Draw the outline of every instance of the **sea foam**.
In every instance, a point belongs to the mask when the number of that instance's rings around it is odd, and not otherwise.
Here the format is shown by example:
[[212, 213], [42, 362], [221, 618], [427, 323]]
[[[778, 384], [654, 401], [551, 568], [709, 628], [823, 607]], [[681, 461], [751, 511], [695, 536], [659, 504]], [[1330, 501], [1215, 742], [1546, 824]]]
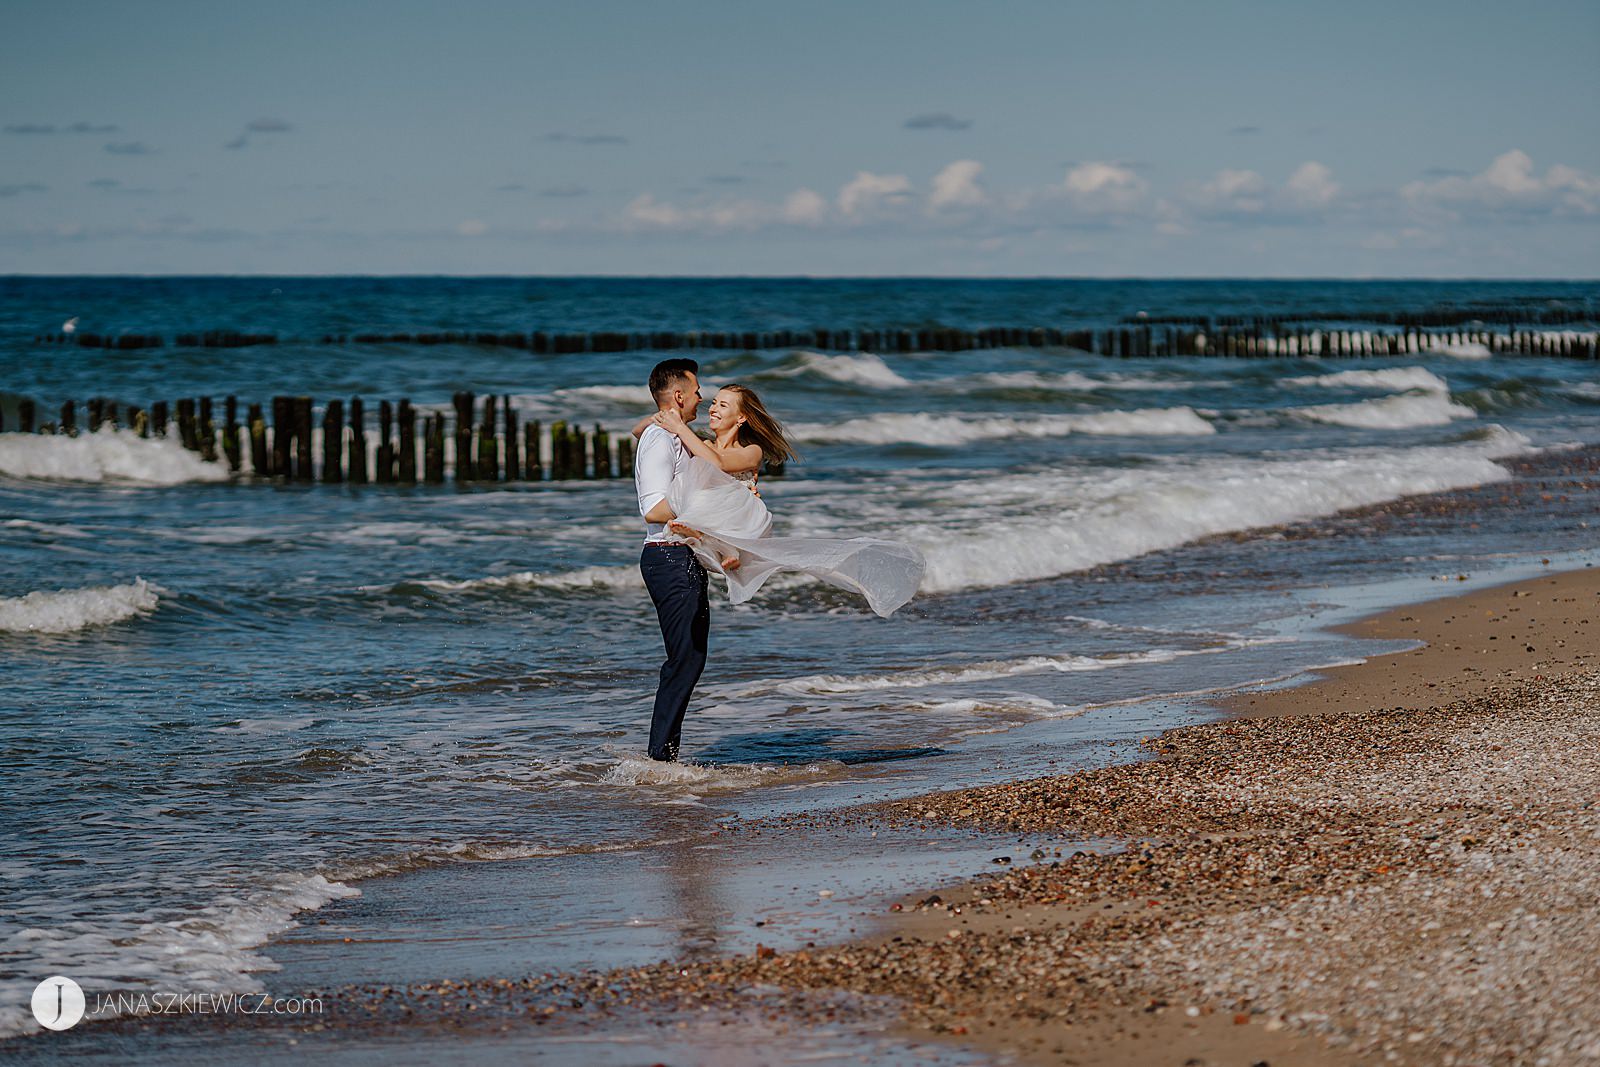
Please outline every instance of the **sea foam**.
[[880, 356], [867, 353], [855, 355], [832, 355], [802, 350], [779, 366], [754, 373], [753, 378], [817, 378], [837, 383], [876, 388], [891, 388], [911, 385], [909, 381], [889, 367]]
[[111, 624], [154, 611], [164, 589], [139, 577], [132, 582], [118, 585], [31, 592], [21, 597], [0, 598], [0, 632], [50, 634], [70, 633], [93, 626]]
[[948, 518], [966, 497], [994, 511], [994, 517], [962, 527], [903, 531], [903, 537], [921, 543], [928, 565], [920, 591], [927, 593], [995, 586], [1058, 576], [1175, 547], [1212, 535], [1306, 520], [1401, 498], [1503, 481], [1511, 475], [1493, 459], [1530, 452], [1527, 439], [1496, 426], [1478, 440], [1461, 445], [1392, 449], [1352, 449], [1329, 455], [1266, 460], [1210, 458], [1089, 479], [1066, 472], [1023, 474], [946, 487]]
[[1365, 429], [1398, 429], [1445, 425], [1455, 420], [1475, 418], [1477, 413], [1470, 408], [1452, 401], [1446, 392], [1410, 392], [1349, 404], [1331, 404], [1287, 409], [1287, 413], [1295, 417], [1322, 423]]
[[1194, 436], [1214, 434], [1216, 428], [1187, 405], [1162, 409], [1144, 409], [1057, 415], [1027, 418], [997, 415], [943, 416], [924, 413], [881, 413], [833, 424], [817, 423], [794, 423], [789, 426], [790, 435], [798, 441], [817, 443], [875, 444], [909, 444], [938, 447], [964, 444], [981, 440], [1026, 437], [1058, 437], [1072, 434]]
[[1155, 649], [1142, 652], [1093, 657], [1068, 654], [1031, 656], [939, 666], [930, 666], [860, 675], [825, 674], [746, 685], [730, 694], [735, 699], [780, 694], [803, 696], [825, 696], [909, 688], [942, 687], [1047, 672], [1083, 672], [1162, 663], [1189, 656], [1222, 651], [1249, 643], [1246, 638], [1206, 649]]
[[[334, 899], [360, 895], [358, 890], [318, 874], [295, 874], [277, 877], [246, 891], [227, 893], [214, 902], [182, 915], [139, 913], [90, 920], [67, 918], [37, 928], [17, 924], [0, 943], [0, 954], [32, 962], [23, 978], [0, 980], [0, 995], [13, 1005], [26, 1003], [40, 974], [64, 973], [94, 976], [102, 989], [123, 985], [143, 993], [166, 992], [204, 993], [259, 992], [265, 987], [251, 972], [277, 969], [275, 962], [252, 950], [292, 924], [295, 913], [316, 909]], [[40, 1030], [29, 1012], [19, 1011], [0, 1016], [0, 1036]]]
[[[526, 571], [505, 575], [458, 580], [440, 579], [416, 579], [399, 584], [403, 586], [417, 586], [448, 593], [475, 592], [499, 589], [542, 589], [566, 592], [618, 592], [645, 588], [638, 566], [596, 566], [557, 572], [540, 572]], [[396, 586], [362, 587], [369, 592], [374, 589], [391, 590]]]
[[142, 438], [129, 429], [104, 429], [75, 436], [43, 434], [0, 433], [0, 475], [62, 481], [150, 486], [166, 486], [192, 482], [219, 482], [230, 480], [228, 467], [204, 460], [171, 438]]
[[1371, 370], [1349, 370], [1322, 375], [1301, 376], [1284, 379], [1283, 384], [1290, 386], [1384, 390], [1393, 392], [1418, 391], [1448, 393], [1450, 386], [1445, 380], [1423, 367], [1411, 366]]

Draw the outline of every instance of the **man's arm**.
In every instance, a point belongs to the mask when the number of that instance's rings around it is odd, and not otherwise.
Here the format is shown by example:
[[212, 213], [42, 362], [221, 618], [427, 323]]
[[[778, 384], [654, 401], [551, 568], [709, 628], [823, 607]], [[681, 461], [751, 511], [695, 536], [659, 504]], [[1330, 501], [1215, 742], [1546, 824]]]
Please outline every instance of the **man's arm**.
[[673, 475], [673, 438], [664, 429], [653, 433], [647, 432], [641, 440], [635, 460], [635, 470], [640, 514], [648, 523], [665, 523], [676, 517], [666, 499]]

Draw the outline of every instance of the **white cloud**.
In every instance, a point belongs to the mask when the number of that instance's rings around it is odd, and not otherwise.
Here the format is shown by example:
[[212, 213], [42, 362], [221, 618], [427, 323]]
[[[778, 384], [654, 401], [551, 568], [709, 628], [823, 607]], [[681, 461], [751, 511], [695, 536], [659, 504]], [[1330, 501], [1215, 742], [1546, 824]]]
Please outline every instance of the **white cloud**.
[[1440, 208], [1457, 212], [1600, 215], [1600, 177], [1563, 164], [1550, 166], [1542, 178], [1536, 174], [1533, 161], [1524, 151], [1514, 149], [1495, 158], [1483, 172], [1472, 176], [1448, 176], [1435, 181], [1415, 181], [1403, 187], [1400, 194], [1412, 204], [1424, 208]]
[[458, 224], [457, 231], [461, 236], [481, 236], [487, 233], [489, 228], [487, 224], [479, 220], [467, 220]]
[[860, 170], [853, 179], [842, 187], [838, 195], [838, 206], [846, 216], [854, 216], [865, 213], [883, 204], [895, 204], [903, 202], [910, 197], [912, 190], [909, 180], [903, 175], [879, 175]]
[[1294, 171], [1286, 183], [1286, 189], [1291, 199], [1306, 206], [1317, 207], [1327, 206], [1335, 200], [1341, 191], [1339, 184], [1332, 179], [1332, 173], [1328, 167], [1316, 161], [1307, 161]]
[[683, 219], [682, 211], [669, 204], [658, 202], [652, 193], [644, 193], [637, 197], [626, 206], [624, 213], [626, 219], [649, 226], [672, 227], [680, 224]]
[[786, 200], [781, 211], [783, 221], [797, 225], [816, 226], [822, 224], [826, 219], [828, 211], [828, 204], [822, 196], [810, 189], [802, 188], [790, 194]]
[[1147, 183], [1130, 168], [1105, 161], [1089, 161], [1069, 168], [1061, 187], [1076, 206], [1091, 211], [1127, 212], [1136, 207], [1146, 191]]
[[682, 207], [658, 200], [649, 192], [637, 197], [626, 206], [623, 217], [623, 229], [701, 230], [718, 231], [756, 228], [774, 220], [778, 215], [768, 206], [749, 200], [727, 201], [705, 206]]
[[1282, 186], [1275, 186], [1256, 171], [1244, 169], [1222, 169], [1208, 180], [1188, 189], [1168, 204], [1169, 215], [1185, 215], [1197, 218], [1259, 224], [1282, 224], [1301, 223], [1319, 218], [1339, 205], [1342, 190], [1327, 166], [1315, 161], [1307, 161], [1294, 170]]
[[1242, 213], [1258, 213], [1266, 208], [1267, 184], [1260, 174], [1249, 170], [1224, 169], [1218, 172], [1208, 181], [1201, 185], [1192, 199], [1199, 205], [1210, 209]]
[[977, 179], [983, 168], [982, 164], [973, 160], [960, 160], [951, 163], [938, 172], [933, 179], [928, 204], [929, 210], [938, 210], [951, 207], [970, 207], [984, 204], [988, 198], [983, 188], [978, 184]]

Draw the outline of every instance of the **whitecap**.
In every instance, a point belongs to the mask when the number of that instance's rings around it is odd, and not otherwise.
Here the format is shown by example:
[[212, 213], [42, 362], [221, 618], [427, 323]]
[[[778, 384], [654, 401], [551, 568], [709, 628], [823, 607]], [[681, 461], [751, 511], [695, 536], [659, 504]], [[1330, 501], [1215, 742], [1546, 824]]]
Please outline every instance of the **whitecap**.
[[1447, 393], [1450, 387], [1446, 381], [1425, 368], [1417, 366], [1373, 370], [1355, 369], [1321, 375], [1303, 376], [1284, 379], [1283, 384], [1289, 386], [1387, 390], [1396, 392], [1416, 391]]
[[1473, 360], [1482, 360], [1491, 358], [1493, 354], [1488, 347], [1480, 343], [1469, 342], [1458, 344], [1454, 343], [1437, 346], [1429, 349], [1430, 354], [1436, 354], [1458, 359]]
[[31, 592], [21, 597], [0, 598], [0, 632], [52, 634], [70, 633], [93, 626], [111, 624], [155, 611], [164, 588], [137, 577], [133, 582], [118, 585]]
[[1476, 411], [1451, 400], [1446, 392], [1414, 392], [1389, 396], [1357, 403], [1320, 405], [1287, 409], [1292, 416], [1321, 423], [1368, 429], [1398, 429], [1445, 425], [1455, 420], [1476, 418]]
[[928, 562], [921, 593], [990, 587], [1053, 577], [1176, 547], [1207, 536], [1301, 521], [1400, 498], [1504, 481], [1512, 476], [1493, 459], [1532, 451], [1525, 437], [1491, 424], [1478, 439], [1459, 445], [1393, 449], [1358, 449], [1266, 461], [1227, 457], [1185, 461], [1092, 478], [1071, 472], [1030, 473], [945, 486], [945, 516], [960, 514], [967, 500], [989, 515], [976, 522], [901, 529], [897, 536], [920, 545]]
[[1096, 412], [1027, 418], [998, 415], [945, 416], [926, 413], [881, 413], [832, 424], [795, 422], [788, 427], [792, 437], [799, 442], [861, 444], [911, 444], [937, 447], [958, 445], [981, 440], [1027, 437], [1045, 438], [1079, 434], [1102, 435], [1202, 436], [1216, 433], [1215, 427], [1188, 406], [1167, 408]]
[[975, 387], [985, 388], [1072, 392], [1184, 390], [1203, 388], [1226, 388], [1232, 383], [1217, 380], [1192, 378], [1180, 379], [1113, 373], [1095, 376], [1073, 371], [1052, 373], [1033, 371], [1014, 371], [1010, 372], [987, 372], [974, 375], [939, 379], [935, 384], [946, 391], [965, 391]]
[[890, 368], [880, 356], [868, 353], [853, 355], [833, 355], [803, 350], [780, 366], [757, 372], [752, 378], [774, 378], [815, 377], [839, 383], [876, 388], [895, 388], [910, 385], [909, 381]]
[[[638, 566], [594, 566], [559, 572], [544, 572], [526, 571], [505, 575], [458, 580], [440, 579], [417, 579], [400, 584], [420, 586], [444, 592], [467, 592], [504, 588], [525, 588], [564, 591], [613, 592], [645, 588]], [[362, 587], [369, 592], [374, 589], [391, 590], [394, 586]]]

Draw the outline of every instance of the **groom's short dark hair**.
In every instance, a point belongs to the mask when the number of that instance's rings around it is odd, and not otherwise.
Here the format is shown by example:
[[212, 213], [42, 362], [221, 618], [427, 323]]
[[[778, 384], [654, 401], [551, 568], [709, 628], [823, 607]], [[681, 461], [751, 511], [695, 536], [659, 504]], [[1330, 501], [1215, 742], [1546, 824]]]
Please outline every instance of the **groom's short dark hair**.
[[653, 398], [658, 401], [677, 384], [685, 379], [686, 374], [699, 374], [699, 366], [697, 361], [689, 358], [672, 358], [660, 362], [652, 369], [649, 379], [649, 388]]

